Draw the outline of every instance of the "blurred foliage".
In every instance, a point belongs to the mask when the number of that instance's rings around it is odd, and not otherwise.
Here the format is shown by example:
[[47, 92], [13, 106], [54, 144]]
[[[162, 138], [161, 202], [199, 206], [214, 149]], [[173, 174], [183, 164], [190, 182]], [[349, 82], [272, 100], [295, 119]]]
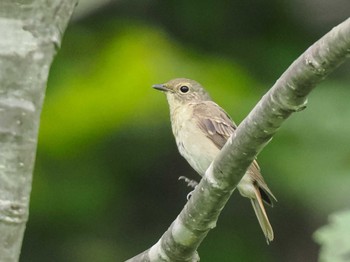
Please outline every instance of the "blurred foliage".
[[322, 227], [315, 232], [314, 237], [315, 239], [321, 246], [319, 261], [326, 262], [345, 262], [350, 260], [350, 211], [348, 210], [332, 214], [329, 220], [330, 220], [328, 225]]
[[[123, 261], [148, 248], [157, 241], [184, 206], [189, 189], [176, 179], [181, 175], [197, 178], [195, 173], [179, 155], [171, 132], [167, 102], [164, 96], [151, 88], [152, 84], [161, 83], [176, 77], [186, 77], [198, 80], [204, 85], [214, 99], [239, 123], [291, 62], [330, 27], [311, 31], [302, 26], [288, 10], [291, 4], [278, 1], [268, 2], [216, 1], [214, 6], [207, 1], [196, 4], [190, 1], [118, 1], [75, 21], [68, 28], [60, 51], [52, 67], [42, 117], [37, 158], [32, 191], [30, 217], [23, 245], [21, 261], [95, 261]], [[317, 259], [318, 247], [312, 240], [312, 233], [324, 223], [328, 214], [349, 207], [348, 196], [350, 180], [350, 149], [349, 145], [350, 121], [348, 77], [348, 64], [311, 94], [307, 110], [291, 118], [258, 158], [266, 181], [278, 199], [276, 206], [268, 211], [277, 239], [267, 247], [248, 200], [235, 194], [224, 210], [216, 228], [207, 237], [198, 250], [203, 261], [279, 261], [313, 261]]]
[[[223, 88], [229, 85], [235, 86], [237, 97], [241, 94], [252, 91], [253, 81], [243, 71], [240, 67], [223, 58], [206, 56], [194, 52], [190, 52], [171, 43], [164, 33], [151, 28], [126, 22], [121, 24], [113, 22], [109, 30], [115, 34], [108, 36], [108, 41], [100, 50], [99, 42], [99, 35], [94, 39], [80, 28], [73, 28], [66, 34], [72, 34], [77, 45], [62, 50], [63, 61], [58, 66], [63, 68], [53, 72], [53, 78], [64, 80], [56, 83], [52, 96], [48, 95], [42, 117], [42, 126], [40, 143], [48, 150], [60, 151], [65, 154], [68, 146], [69, 150], [79, 149], [79, 144], [86, 146], [119, 127], [127, 122], [137, 121], [139, 125], [148, 125], [149, 121], [158, 122], [164, 122], [157, 117], [151, 117], [150, 112], [160, 107], [156, 102], [165, 100], [151, 90], [151, 85], [160, 81], [164, 82], [177, 76], [199, 77], [206, 71], [206, 77], [202, 77], [205, 82], [217, 87], [216, 93], [223, 95], [230, 93]], [[90, 43], [83, 52], [79, 43], [79, 38]], [[99, 49], [99, 54], [94, 58], [89, 57], [93, 48]], [[169, 115], [165, 109], [161, 116]], [[76, 62], [71, 61], [73, 55]], [[220, 85], [216, 82], [220, 78]], [[66, 127], [62, 126], [63, 121]], [[58, 132], [59, 128], [63, 132]]]

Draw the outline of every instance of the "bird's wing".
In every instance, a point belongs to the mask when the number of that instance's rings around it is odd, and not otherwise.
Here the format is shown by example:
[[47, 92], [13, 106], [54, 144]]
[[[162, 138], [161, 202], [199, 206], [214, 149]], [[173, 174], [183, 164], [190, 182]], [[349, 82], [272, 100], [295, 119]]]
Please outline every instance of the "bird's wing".
[[259, 188], [261, 196], [265, 203], [266, 203], [271, 206], [273, 206], [273, 200], [277, 201], [277, 199], [276, 198], [268, 187], [262, 176], [260, 172], [260, 168], [256, 160], [255, 159], [249, 168], [250, 173], [252, 177], [256, 182]]
[[225, 111], [221, 108], [215, 103], [211, 101], [204, 101], [204, 102], [193, 104], [193, 116], [199, 127], [205, 133], [208, 138], [212, 140], [215, 145], [220, 149], [222, 148], [230, 136], [236, 128], [236, 126], [232, 120]]
[[[211, 101], [204, 101], [204, 102], [193, 104], [193, 116], [199, 127], [206, 135], [220, 150], [225, 144], [228, 139], [235, 130], [236, 126], [235, 124], [226, 112], [215, 103]], [[255, 159], [249, 168], [249, 170], [252, 178], [257, 184], [261, 194], [261, 196], [266, 203], [272, 206], [272, 199], [277, 201], [275, 197], [270, 190], [266, 184], [260, 172], [260, 167]]]
[[212, 101], [204, 101], [204, 102], [193, 104], [193, 113], [196, 117], [195, 118], [199, 127], [206, 135], [209, 139], [213, 141], [216, 146], [220, 149], [224, 146], [227, 140], [231, 135], [235, 131], [236, 127], [232, 120], [226, 112], [220, 107]]

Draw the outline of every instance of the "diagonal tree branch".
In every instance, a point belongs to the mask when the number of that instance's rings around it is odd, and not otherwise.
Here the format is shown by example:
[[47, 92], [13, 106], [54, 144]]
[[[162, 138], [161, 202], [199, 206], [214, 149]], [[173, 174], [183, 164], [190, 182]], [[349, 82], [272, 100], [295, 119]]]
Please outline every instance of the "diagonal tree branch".
[[1, 1], [0, 16], [0, 156], [0, 261], [18, 261], [24, 232], [28, 216], [30, 192], [36, 149], [40, 117], [50, 65], [62, 38], [65, 29], [76, 4], [78, 0], [40, 0], [24, 1], [13, 0], [9, 1]]
[[291, 65], [239, 126], [233, 136], [229, 139], [224, 147], [208, 169], [206, 173], [182, 211], [157, 243], [142, 253], [128, 260], [128, 262], [143, 261], [200, 261], [196, 250], [209, 231], [214, 228], [219, 215], [236, 186], [256, 156], [268, 143], [281, 125], [292, 113], [297, 112], [305, 108], [307, 101], [307, 96], [317, 84], [342, 63], [350, 54], [350, 19], [347, 19], [324, 36], [312, 46]]

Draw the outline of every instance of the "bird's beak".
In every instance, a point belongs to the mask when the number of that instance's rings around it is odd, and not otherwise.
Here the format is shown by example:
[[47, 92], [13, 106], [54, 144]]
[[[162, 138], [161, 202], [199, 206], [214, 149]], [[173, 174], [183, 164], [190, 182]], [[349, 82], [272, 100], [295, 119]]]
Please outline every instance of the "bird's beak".
[[170, 91], [169, 90], [166, 86], [165, 84], [156, 84], [152, 86], [153, 88], [164, 92]]

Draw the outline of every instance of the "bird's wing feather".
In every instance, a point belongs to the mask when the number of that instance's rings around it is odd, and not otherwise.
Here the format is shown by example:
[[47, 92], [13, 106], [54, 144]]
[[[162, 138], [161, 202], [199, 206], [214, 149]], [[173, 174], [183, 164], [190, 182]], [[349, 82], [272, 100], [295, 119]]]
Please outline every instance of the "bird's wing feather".
[[206, 101], [194, 104], [194, 108], [193, 108], [195, 119], [200, 129], [202, 129], [209, 139], [211, 139], [216, 146], [220, 149], [222, 148], [230, 136], [234, 131], [236, 127], [232, 120], [225, 111], [212, 101]]
[[[199, 127], [206, 135], [220, 150], [225, 144], [228, 139], [237, 127], [228, 114], [220, 107], [215, 103], [211, 101], [204, 101], [200, 103], [193, 104], [193, 115]], [[268, 187], [260, 173], [260, 167], [255, 159], [249, 168], [249, 170], [252, 178], [258, 186], [260, 190], [263, 201], [272, 206], [272, 199], [277, 200]]]
[[277, 199], [276, 198], [268, 187], [262, 176], [260, 172], [260, 168], [256, 160], [255, 159], [249, 168], [250, 173], [252, 177], [256, 182], [259, 188], [261, 196], [265, 203], [266, 203], [271, 206], [273, 206], [273, 200], [277, 201]]

